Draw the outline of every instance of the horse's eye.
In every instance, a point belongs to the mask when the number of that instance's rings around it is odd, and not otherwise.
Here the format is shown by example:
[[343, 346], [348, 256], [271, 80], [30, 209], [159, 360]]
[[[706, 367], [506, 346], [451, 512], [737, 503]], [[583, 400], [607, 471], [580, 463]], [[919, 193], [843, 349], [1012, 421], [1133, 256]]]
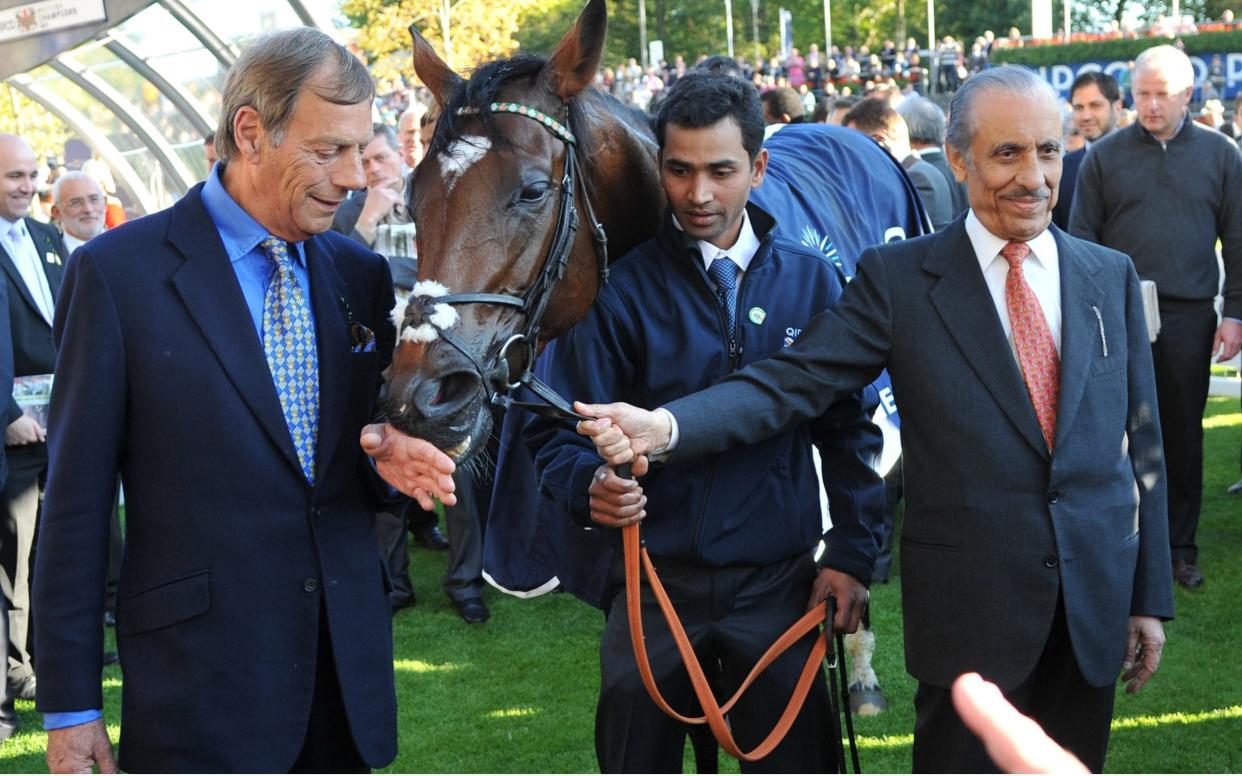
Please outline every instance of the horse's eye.
[[548, 195], [551, 189], [550, 183], [542, 181], [525, 186], [518, 195], [518, 202], [525, 204], [538, 203], [545, 199]]

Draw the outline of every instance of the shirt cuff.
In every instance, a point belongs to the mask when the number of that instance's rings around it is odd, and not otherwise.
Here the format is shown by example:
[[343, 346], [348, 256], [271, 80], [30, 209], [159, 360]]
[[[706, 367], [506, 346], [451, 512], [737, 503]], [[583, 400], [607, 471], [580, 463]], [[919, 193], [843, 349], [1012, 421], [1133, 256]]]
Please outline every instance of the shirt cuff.
[[102, 717], [102, 711], [97, 709], [71, 712], [49, 712], [44, 714], [44, 730], [53, 730], [71, 727], [91, 722]]
[[1228, 316], [1223, 316], [1223, 319], [1226, 320], [1232, 321], [1236, 323], [1242, 323], [1242, 319], [1232, 317]]
[[670, 434], [668, 443], [663, 449], [651, 451], [648, 455], [649, 460], [654, 463], [666, 461], [676, 447], [679, 441], [679, 428], [675, 416], [665, 408], [661, 407], [654, 410], [654, 414], [663, 416], [667, 418], [670, 428]]

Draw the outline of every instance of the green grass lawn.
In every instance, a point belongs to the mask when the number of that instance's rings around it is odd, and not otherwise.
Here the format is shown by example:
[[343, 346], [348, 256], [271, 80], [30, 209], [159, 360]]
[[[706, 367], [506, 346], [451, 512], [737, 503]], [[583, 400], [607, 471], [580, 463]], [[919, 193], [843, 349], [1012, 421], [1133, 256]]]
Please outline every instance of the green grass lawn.
[[[602, 615], [564, 594], [524, 600], [489, 594], [493, 618], [483, 626], [463, 624], [438, 586], [447, 555], [418, 549], [412, 552], [412, 569], [419, 598], [417, 607], [400, 612], [395, 621], [396, 671], [400, 709], [400, 754], [390, 772], [594, 772], [593, 707], [598, 684], [597, 647]], [[1236, 772], [1242, 769], [1242, 674], [1237, 668], [1242, 572], [1242, 497], [1224, 495], [1225, 488], [1238, 479], [1239, 445], [1242, 441], [1242, 413], [1235, 399], [1211, 399], [1205, 425], [1207, 429], [1204, 511], [1198, 538], [1208, 585], [1194, 594], [1178, 589], [1178, 619], [1167, 625], [1168, 642], [1161, 671], [1139, 696], [1119, 694], [1108, 768], [1114, 772]], [[874, 622], [879, 642], [875, 664], [893, 708], [881, 716], [858, 720], [864, 771], [909, 773], [914, 682], [904, 673], [899, 593], [895, 583], [873, 589]], [[19, 702], [22, 732], [0, 747], [0, 772], [42, 771], [45, 740], [30, 703]], [[113, 667], [106, 672], [105, 693], [113, 736], [117, 733], [120, 673]], [[721, 771], [737, 772], [737, 764], [722, 756]]]

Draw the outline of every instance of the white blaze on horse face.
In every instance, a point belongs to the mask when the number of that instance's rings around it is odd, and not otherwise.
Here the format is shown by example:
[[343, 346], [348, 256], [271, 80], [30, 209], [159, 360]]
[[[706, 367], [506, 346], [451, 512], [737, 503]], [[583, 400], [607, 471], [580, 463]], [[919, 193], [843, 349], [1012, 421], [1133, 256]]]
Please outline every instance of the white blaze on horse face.
[[460, 320], [457, 312], [450, 304], [441, 303], [435, 304], [432, 313], [426, 321], [417, 326], [402, 328], [409, 302], [420, 297], [440, 297], [448, 294], [448, 288], [433, 280], [422, 280], [415, 285], [406, 299], [398, 300], [391, 313], [392, 322], [399, 332], [400, 340], [425, 344], [435, 341], [439, 336], [439, 330], [452, 328]]
[[453, 142], [444, 153], [440, 160], [440, 167], [447, 191], [451, 191], [459, 179], [491, 149], [491, 142], [485, 137], [469, 135]]

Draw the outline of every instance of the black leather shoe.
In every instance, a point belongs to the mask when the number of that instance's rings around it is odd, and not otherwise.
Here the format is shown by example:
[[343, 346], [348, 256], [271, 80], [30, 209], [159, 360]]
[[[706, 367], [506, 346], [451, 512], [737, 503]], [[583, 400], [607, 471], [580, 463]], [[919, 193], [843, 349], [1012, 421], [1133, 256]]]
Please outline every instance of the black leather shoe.
[[459, 614], [464, 621], [471, 624], [477, 624], [485, 622], [490, 618], [490, 613], [482, 598], [475, 597], [462, 600], [455, 600], [454, 602]]
[[393, 593], [389, 595], [391, 607], [394, 614], [399, 610], [412, 607], [416, 605], [416, 596], [413, 591], [408, 594], [400, 595]]
[[1175, 581], [1188, 589], [1197, 589], [1202, 587], [1205, 581], [1205, 577], [1203, 573], [1197, 565], [1186, 561], [1179, 560], [1174, 562], [1173, 567], [1173, 576]]
[[18, 679], [9, 678], [8, 682], [9, 692], [11, 698], [26, 700], [34, 700], [36, 696], [36, 691], [37, 683], [35, 674], [28, 674]]
[[435, 550], [447, 550], [450, 546], [448, 541], [443, 535], [437, 526], [433, 525], [419, 529], [413, 532], [414, 537], [417, 543], [428, 549]]
[[1237, 495], [1242, 494], [1242, 480], [1235, 483], [1227, 488], [1227, 493], [1231, 495]]
[[102, 662], [105, 667], [111, 665], [119, 663], [119, 654], [115, 651], [105, 651], [102, 658]]

